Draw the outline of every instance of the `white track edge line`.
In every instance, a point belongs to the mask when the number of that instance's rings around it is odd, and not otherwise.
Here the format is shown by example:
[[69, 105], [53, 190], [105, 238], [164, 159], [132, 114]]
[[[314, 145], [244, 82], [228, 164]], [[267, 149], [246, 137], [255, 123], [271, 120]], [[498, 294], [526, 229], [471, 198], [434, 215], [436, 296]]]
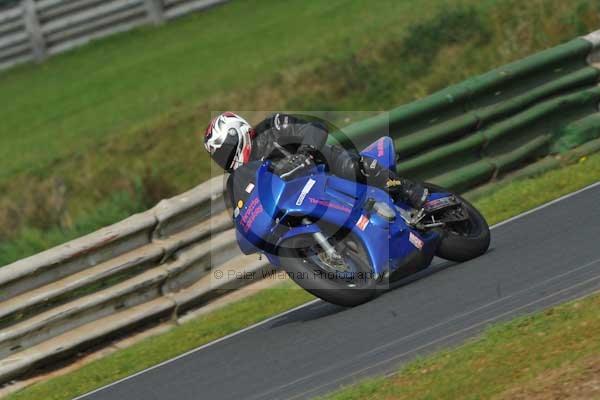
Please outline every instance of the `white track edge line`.
[[[476, 313], [498, 304], [513, 299], [517, 296], [535, 289], [538, 289], [546, 284], [564, 277], [572, 273], [589, 267], [600, 262], [600, 258], [590, 262], [536, 284], [518, 291], [512, 294], [487, 303], [469, 311], [458, 314], [448, 319], [406, 335], [372, 348], [355, 356], [352, 361], [358, 361], [363, 358], [385, 349], [403, 342], [417, 336], [460, 320], [460, 319], [471, 316]], [[248, 400], [256, 400], [279, 389], [283, 389], [322, 374], [348, 365], [348, 361], [344, 361], [340, 363], [336, 363], [304, 376], [247, 399]], [[599, 276], [593, 279], [600, 279]]]
[[296, 307], [256, 323], [240, 330], [227, 335], [193, 349], [177, 356], [145, 369], [121, 379], [72, 399], [74, 400], [78, 400], [86, 397], [135, 377], [170, 363], [223, 341], [230, 339], [230, 338], [251, 330], [274, 320], [321, 301], [320, 299], [316, 299]]
[[[178, 356], [164, 361], [158, 364], [116, 381], [74, 398], [71, 400], [79, 400], [138, 376], [150, 371], [158, 368], [214, 345], [246, 332], [284, 316], [314, 304], [322, 300], [316, 299], [284, 312], [268, 318], [243, 329], [232, 333], [184, 353]], [[494, 229], [526, 216], [533, 213], [579, 194], [590, 189], [600, 186], [600, 180], [574, 192], [566, 194], [558, 198], [517, 215], [494, 225], [489, 229]]]
[[532, 209], [524, 212], [494, 225], [489, 229], [493, 229], [509, 223], [515, 220], [519, 219], [528, 215], [536, 212], [547, 207], [579, 194], [590, 189], [600, 186], [600, 181], [598, 181], [574, 192], [566, 194], [558, 198], [543, 204]]
[[[511, 309], [482, 321], [477, 322], [448, 334], [442, 337], [432, 340], [413, 349], [392, 356], [356, 371], [347, 376], [342, 377], [313, 388], [289, 398], [291, 400], [332, 384], [350, 378], [387, 363], [393, 362], [395, 360], [417, 352], [426, 348], [444, 341], [487, 324], [501, 322], [502, 318], [507, 316], [512, 318], [514, 313], [558, 295], [573, 289], [584, 285], [592, 281], [600, 279], [600, 275], [582, 282], [577, 283], [527, 303]], [[541, 310], [551, 308], [563, 302], [559, 300], [552, 303], [547, 307], [543, 307]], [[596, 293], [598, 289], [593, 289], [591, 293], [583, 297]], [[395, 375], [393, 374], [384, 375], [386, 377]], [[514, 317], [520, 316], [515, 313]], [[526, 312], [525, 315], [530, 314]]]

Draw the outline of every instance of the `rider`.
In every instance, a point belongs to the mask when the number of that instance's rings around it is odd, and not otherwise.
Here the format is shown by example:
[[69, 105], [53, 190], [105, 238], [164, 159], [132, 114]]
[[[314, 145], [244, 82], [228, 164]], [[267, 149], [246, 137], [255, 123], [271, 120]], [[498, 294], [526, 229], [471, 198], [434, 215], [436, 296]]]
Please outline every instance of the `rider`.
[[[245, 198], [254, 186], [255, 173], [262, 160], [272, 159], [274, 172], [284, 179], [290, 179], [302, 173], [302, 170], [314, 162], [325, 161], [331, 173], [339, 177], [371, 185], [385, 190], [395, 199], [400, 199], [407, 202], [413, 207], [418, 209], [422, 207], [427, 197], [427, 190], [420, 185], [407, 179], [398, 177], [394, 172], [380, 166], [376, 159], [362, 156], [354, 150], [347, 150], [338, 146], [326, 144], [328, 130], [323, 123], [288, 114], [275, 114], [265, 119], [253, 128], [245, 119], [231, 112], [225, 112], [214, 118], [206, 129], [204, 141], [205, 147], [215, 162], [227, 172], [231, 174], [227, 182], [227, 189], [232, 205]], [[290, 144], [297, 149], [294, 153], [285, 155], [279, 149], [284, 146], [288, 149]]]

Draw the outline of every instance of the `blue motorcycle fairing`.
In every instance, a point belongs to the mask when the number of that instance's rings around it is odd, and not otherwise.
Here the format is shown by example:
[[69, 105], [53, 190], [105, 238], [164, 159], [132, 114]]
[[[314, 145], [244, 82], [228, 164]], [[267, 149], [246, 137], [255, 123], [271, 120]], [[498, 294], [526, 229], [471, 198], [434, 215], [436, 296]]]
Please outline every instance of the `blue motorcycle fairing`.
[[[329, 226], [338, 227], [346, 232], [352, 232], [363, 244], [374, 272], [378, 274], [391, 273], [406, 265], [406, 260], [416, 260], [418, 267], [424, 267], [431, 261], [439, 241], [439, 235], [433, 231], [425, 233], [419, 232], [408, 226], [400, 214], [399, 208], [410, 209], [408, 205], [400, 203], [395, 204], [385, 191], [355, 182], [328, 175], [324, 166], [318, 166], [309, 171], [307, 175], [286, 182], [269, 171], [270, 162], [266, 161], [256, 172], [256, 185], [243, 205], [234, 212], [237, 239], [243, 252], [247, 254], [258, 252], [266, 253], [269, 259], [274, 265], [278, 265], [277, 248], [283, 241], [295, 236], [316, 233], [319, 229], [319, 223], [325, 223]], [[372, 199], [376, 202], [387, 204], [396, 214], [392, 222], [372, 210], [368, 211], [364, 210], [366, 199]], [[384, 156], [378, 158], [393, 166], [392, 159], [386, 156], [386, 145], [393, 152], [393, 142], [384, 138], [370, 146], [377, 152], [381, 142], [384, 147]], [[309, 225], [298, 224], [299, 219], [305, 217], [313, 222]], [[287, 221], [295, 221], [295, 225], [289, 226]], [[431, 197], [439, 198], [436, 194]]]
[[383, 167], [391, 170], [395, 170], [396, 164], [394, 143], [392, 139], [388, 136], [384, 136], [379, 139], [373, 143], [363, 150], [360, 154], [364, 156], [377, 159], [378, 163]]
[[236, 239], [242, 253], [247, 255], [256, 253], [260, 251], [257, 247], [246, 238], [237, 223], [237, 218], [234, 218], [235, 223], [236, 235]]
[[[317, 233], [319, 221], [351, 231], [363, 243], [375, 273], [382, 274], [388, 270], [392, 272], [402, 265], [402, 260], [416, 252], [421, 252], [427, 255], [425, 259], [433, 257], [437, 243], [437, 234], [431, 233], [425, 235], [415, 232], [407, 226], [402, 218], [398, 216], [391, 223], [375, 213], [365, 213], [362, 206], [366, 198], [370, 198], [393, 205], [384, 191], [362, 185], [364, 194], [353, 204], [344, 203], [327, 191], [327, 182], [330, 177], [322, 173], [297, 179], [303, 183], [270, 180], [276, 185], [304, 188], [309, 181], [314, 181], [304, 200], [297, 205], [301, 197], [296, 190], [294, 196], [288, 196], [287, 188], [278, 188], [274, 191], [281, 200], [279, 208], [288, 210], [281, 213], [279, 222], [274, 221], [263, 206], [261, 210], [257, 204], [258, 192], [252, 194], [236, 219], [236, 233], [243, 252], [247, 254], [258, 252], [266, 252], [275, 265], [279, 264], [276, 254], [277, 247], [285, 240], [298, 235]], [[276, 229], [291, 216], [305, 216], [318, 222], [307, 226], [285, 227], [286, 231], [282, 232]], [[355, 182], [346, 181], [350, 185], [361, 185]], [[258, 183], [264, 177], [259, 175]], [[345, 192], [352, 192], [351, 187]]]
[[[269, 167], [270, 162], [266, 161], [257, 171], [256, 185], [241, 208], [234, 210], [236, 233], [237, 240], [243, 253], [250, 254], [261, 251], [275, 251], [277, 245], [281, 240], [281, 230], [278, 230], [287, 218], [297, 216], [309, 216], [314, 219], [323, 219], [342, 226], [352, 213], [353, 203], [349, 203], [347, 198], [341, 199], [342, 194], [329, 196], [323, 195], [328, 177], [323, 166], [314, 167], [311, 175], [305, 176], [286, 182], [270, 172]], [[345, 193], [357, 193], [351, 189], [346, 188]]]

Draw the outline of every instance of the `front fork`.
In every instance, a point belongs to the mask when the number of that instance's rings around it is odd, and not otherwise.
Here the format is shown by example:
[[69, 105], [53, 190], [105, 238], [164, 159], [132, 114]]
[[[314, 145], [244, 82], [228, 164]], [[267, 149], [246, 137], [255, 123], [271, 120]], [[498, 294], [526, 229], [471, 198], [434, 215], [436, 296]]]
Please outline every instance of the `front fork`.
[[[312, 236], [318, 245], [324, 250], [327, 257], [333, 264], [337, 265], [343, 262], [343, 258], [331, 244], [325, 235], [320, 231], [313, 233]], [[305, 225], [309, 225], [312, 223], [308, 218], [304, 218], [302, 222]]]
[[[339, 257], [335, 249], [329, 242], [325, 236], [321, 231], [319, 231], [312, 234], [312, 235], [315, 240], [321, 247], [325, 251], [328, 256], [332, 258]], [[304, 218], [301, 222], [305, 225], [309, 225], [312, 223], [308, 218]]]
[[316, 241], [326, 253], [329, 257], [334, 258], [339, 257], [335, 249], [329, 242], [322, 232], [317, 232], [313, 234], [313, 237]]

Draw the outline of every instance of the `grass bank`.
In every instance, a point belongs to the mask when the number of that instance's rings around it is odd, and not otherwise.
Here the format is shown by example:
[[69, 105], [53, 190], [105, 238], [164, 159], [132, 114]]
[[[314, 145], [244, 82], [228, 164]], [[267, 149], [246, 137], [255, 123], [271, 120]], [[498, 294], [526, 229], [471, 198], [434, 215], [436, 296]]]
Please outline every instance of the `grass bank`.
[[[227, 306], [220, 310], [178, 327], [167, 333], [143, 341], [127, 349], [93, 362], [72, 373], [37, 384], [6, 397], [7, 400], [66, 400], [114, 381], [257, 322], [310, 300], [312, 296], [294, 286], [278, 290], [266, 290], [240, 302]], [[497, 189], [484, 197], [475, 200], [475, 204], [490, 222], [497, 222], [600, 180], [600, 154], [580, 159], [579, 163], [535, 177], [500, 184]], [[565, 332], [581, 333], [584, 329], [579, 327], [579, 321], [585, 327], [587, 338], [591, 333], [598, 351], [597, 333], [600, 327], [592, 329], [591, 324], [599, 324], [597, 310], [599, 298], [591, 302], [579, 302], [580, 316], [576, 324], [567, 318], [556, 318], [546, 321], [547, 317], [556, 314], [546, 313], [536, 317], [519, 321], [532, 321], [525, 324], [535, 330], [518, 331], [509, 327], [524, 325], [518, 322], [506, 328], [502, 326], [492, 331], [495, 343], [502, 348], [510, 348], [510, 342], [503, 343], [505, 336], [534, 342], [547, 334], [569, 336]], [[368, 398], [368, 390], [376, 390], [377, 384], [369, 382], [355, 392], [340, 394], [342, 399], [359, 392], [360, 396], [347, 398]], [[452, 352], [436, 357], [431, 365], [442, 365], [461, 364], [453, 361]], [[473, 363], [477, 365], [476, 355], [483, 355], [477, 348], [469, 353]], [[458, 391], [464, 390], [463, 382], [457, 381], [451, 387]], [[559, 352], [572, 352], [572, 348], [557, 346], [552, 348]], [[482, 372], [478, 370], [471, 370], [473, 380]], [[575, 360], [562, 353], [560, 360]], [[585, 352], [594, 343], [586, 343]], [[481, 379], [488, 379], [491, 375], [486, 373]], [[485, 358], [486, 363], [495, 360]], [[443, 360], [446, 364], [434, 364]], [[579, 336], [573, 336], [570, 343]], [[419, 367], [411, 367], [417, 372]], [[583, 350], [577, 354], [585, 355]], [[546, 355], [540, 351], [540, 357]], [[561, 310], [558, 315], [564, 315]]]
[[504, 181], [499, 182], [494, 190], [482, 197], [473, 197], [467, 196], [483, 214], [490, 225], [500, 222], [520, 213], [594, 183], [600, 180], [600, 152], [592, 155], [581, 157], [577, 163], [562, 168], [549, 171], [538, 176], [511, 181], [510, 176]]
[[[113, 193], [125, 193], [134, 199], [141, 190], [148, 205], [192, 187], [210, 174], [209, 162], [195, 133], [208, 122], [211, 110], [383, 110], [420, 98], [448, 85], [586, 33], [600, 26], [600, 3], [588, 0], [535, 0], [528, 2], [513, 0], [459, 0], [449, 5], [444, 0], [358, 1], [251, 0], [235, 1], [203, 13], [195, 14], [159, 28], [148, 27], [104, 40], [38, 65], [28, 65], [0, 74], [0, 137], [2, 141], [0, 148], [0, 242], [19, 251], [5, 252], [0, 265], [66, 240], [73, 229], [82, 234], [102, 227], [86, 221], [116, 222], [119, 215], [137, 206], [119, 204], [112, 220], [96, 218], [98, 204], [109, 202]], [[247, 113], [251, 120], [257, 120], [262, 112]]]

